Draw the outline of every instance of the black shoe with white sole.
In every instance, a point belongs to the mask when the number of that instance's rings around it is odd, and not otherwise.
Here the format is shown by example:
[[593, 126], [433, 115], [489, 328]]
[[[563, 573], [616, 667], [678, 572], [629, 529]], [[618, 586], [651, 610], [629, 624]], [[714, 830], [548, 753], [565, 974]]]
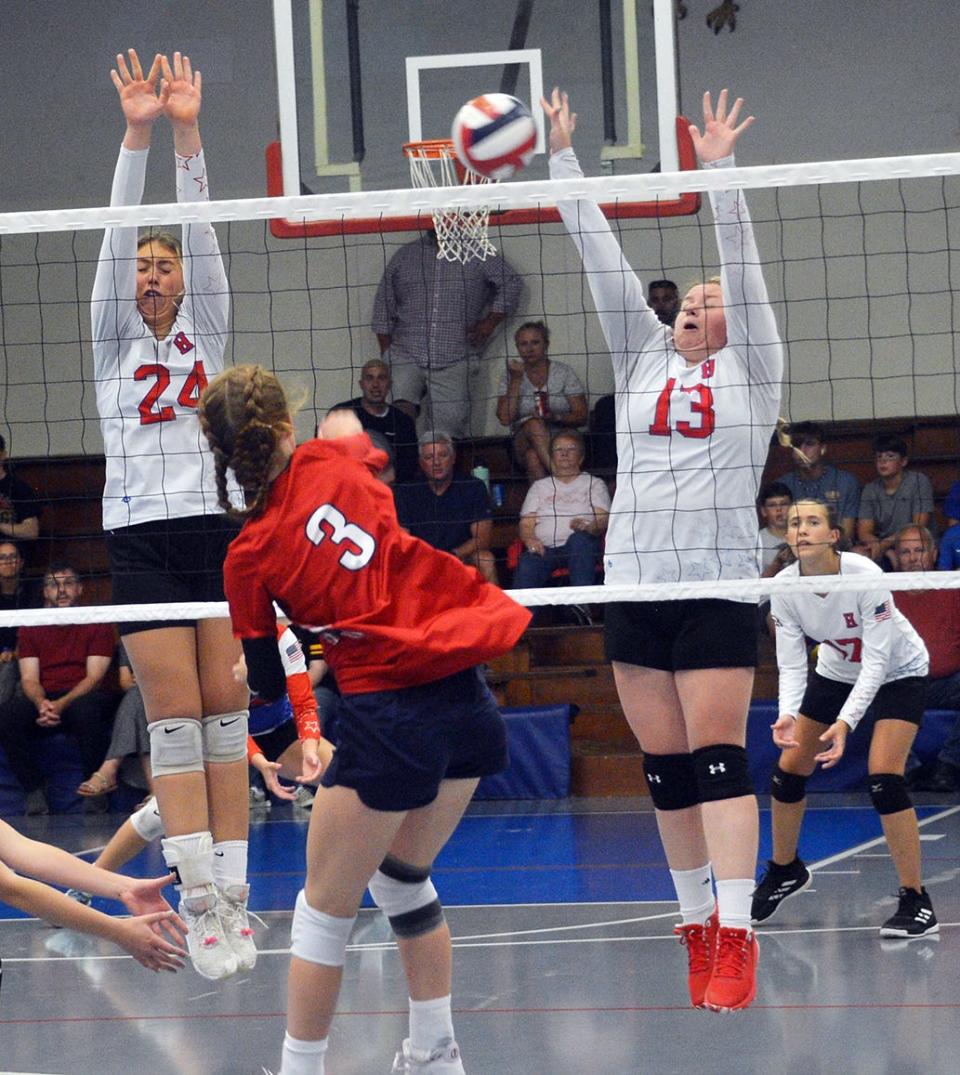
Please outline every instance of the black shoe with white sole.
[[811, 882], [811, 875], [802, 860], [797, 857], [789, 865], [780, 865], [771, 860], [768, 861], [768, 867], [753, 893], [751, 908], [751, 918], [754, 923], [760, 923], [770, 918], [778, 908], [783, 900], [806, 889]]
[[939, 925], [932, 907], [932, 903], [925, 888], [921, 888], [919, 894], [916, 890], [902, 887], [899, 890], [899, 905], [896, 913], [884, 923], [880, 930], [880, 936], [887, 937], [915, 938], [939, 933]]

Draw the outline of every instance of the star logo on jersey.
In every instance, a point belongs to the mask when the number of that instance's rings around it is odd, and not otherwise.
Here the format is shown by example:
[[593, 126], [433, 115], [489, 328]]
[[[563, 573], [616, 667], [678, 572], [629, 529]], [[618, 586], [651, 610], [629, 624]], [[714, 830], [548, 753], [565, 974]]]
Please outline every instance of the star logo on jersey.
[[181, 354], [185, 354], [194, 349], [195, 345], [189, 339], [183, 331], [179, 331], [172, 342]]

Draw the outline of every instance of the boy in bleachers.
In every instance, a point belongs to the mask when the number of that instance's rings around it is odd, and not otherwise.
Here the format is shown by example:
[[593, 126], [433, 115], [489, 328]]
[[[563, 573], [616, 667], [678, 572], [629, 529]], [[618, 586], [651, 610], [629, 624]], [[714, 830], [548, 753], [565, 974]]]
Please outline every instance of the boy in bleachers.
[[895, 544], [898, 531], [911, 524], [932, 529], [934, 507], [932, 486], [928, 478], [918, 471], [908, 470], [909, 454], [906, 442], [894, 434], [881, 434], [874, 442], [875, 460], [878, 478], [865, 486], [861, 496], [857, 536], [861, 551], [887, 570], [895, 569], [892, 556], [888, 555]]

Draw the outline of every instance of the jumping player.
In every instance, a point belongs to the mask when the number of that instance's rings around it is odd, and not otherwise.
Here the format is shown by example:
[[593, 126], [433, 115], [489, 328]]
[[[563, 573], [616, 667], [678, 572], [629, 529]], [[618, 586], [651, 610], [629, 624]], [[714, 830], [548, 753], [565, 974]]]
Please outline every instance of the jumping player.
[[[745, 200], [737, 191], [710, 194], [722, 267], [720, 276], [688, 290], [672, 330], [656, 317], [598, 205], [587, 200], [557, 203], [565, 224], [579, 250], [615, 367], [618, 474], [604, 556], [606, 584], [752, 578], [759, 575], [758, 536], [754, 504], [779, 406], [783, 368], [782, 346], [764, 283]], [[644, 767], [683, 919], [677, 931], [688, 952], [690, 1000], [694, 1006], [726, 1011], [746, 1007], [754, 999], [757, 947], [749, 919], [758, 844], [758, 812], [744, 751], [746, 723], [756, 661], [756, 603], [748, 600], [686, 600], [657, 603], [612, 603], [606, 609], [605, 642], [623, 710], [644, 752]], [[703, 97], [704, 129], [689, 128], [701, 163], [710, 169], [733, 166], [733, 146], [754, 117], [738, 122], [742, 100], [727, 108], [727, 90], [721, 91], [715, 111], [709, 93]], [[551, 177], [561, 179], [583, 176], [570, 142], [577, 122], [565, 95], [556, 90], [543, 106], [550, 120]]]
[[[228, 286], [214, 230], [209, 224], [183, 225], [182, 240], [165, 233], [138, 238], [133, 228], [107, 228], [101, 249], [91, 303], [97, 397], [106, 456], [103, 520], [110, 552], [114, 602], [223, 601], [222, 562], [236, 527], [218, 508], [212, 460], [196, 419], [199, 396], [209, 376], [222, 369], [229, 314]], [[150, 735], [153, 778], [166, 833], [162, 848], [167, 865], [177, 874], [181, 916], [189, 925], [188, 947], [195, 970], [213, 980], [253, 966], [257, 955], [246, 914], [248, 805], [246, 691], [231, 675], [239, 650], [226, 620], [121, 623], [120, 632], [143, 695]], [[111, 192], [111, 205], [136, 205], [142, 197], [152, 126], [163, 115], [173, 126], [178, 201], [207, 200], [208, 180], [198, 125], [202, 78], [184, 55], [156, 56], [146, 77], [134, 49], [111, 73], [127, 125]]]
[[251, 689], [269, 699], [283, 691], [283, 677], [275, 642], [275, 601], [295, 625], [323, 632], [326, 655], [342, 694], [336, 753], [321, 780], [309, 826], [306, 881], [293, 915], [287, 1027], [280, 1075], [321, 1075], [350, 933], [365, 886], [393, 926], [409, 986], [411, 1030], [396, 1057], [393, 1072], [463, 1075], [451, 1017], [451, 941], [430, 875], [432, 862], [460, 819], [481, 777], [506, 766], [504, 723], [476, 666], [514, 647], [531, 615], [470, 567], [412, 537], [399, 527], [390, 489], [375, 477], [385, 464], [351, 412], [333, 411], [320, 427], [321, 438], [296, 448], [289, 405], [276, 378], [257, 366], [231, 369], [213, 380], [201, 399], [201, 422], [213, 448], [222, 503], [227, 508], [227, 469], [232, 470], [246, 495], [245, 524], [229, 551], [224, 576], [235, 631], [242, 638]]
[[[783, 751], [772, 781], [773, 858], [753, 896], [753, 921], [768, 920], [784, 899], [806, 888], [811, 875], [796, 853], [806, 803], [805, 784], [817, 763], [829, 769], [842, 758], [848, 734], [854, 731], [871, 701], [877, 713], [868, 756], [870, 794], [881, 823], [900, 882], [898, 911], [880, 927], [881, 936], [912, 938], [938, 932], [939, 926], [921, 877], [921, 853], [917, 818], [903, 776], [908, 753], [922, 720], [927, 689], [928, 655], [923, 642], [882, 584], [883, 571], [867, 557], [836, 550], [842, 532], [834, 508], [818, 501], [802, 500], [791, 506], [786, 537], [798, 559], [778, 576], [877, 575], [876, 587], [870, 591], [774, 595], [770, 607], [775, 625], [779, 674], [779, 716], [773, 726], [773, 741]], [[816, 668], [809, 676], [805, 636], [820, 642]]]

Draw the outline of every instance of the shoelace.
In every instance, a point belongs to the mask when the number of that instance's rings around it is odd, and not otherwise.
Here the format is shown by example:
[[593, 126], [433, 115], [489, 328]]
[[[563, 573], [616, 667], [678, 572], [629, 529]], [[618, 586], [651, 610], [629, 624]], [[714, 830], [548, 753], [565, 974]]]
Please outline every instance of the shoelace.
[[674, 931], [679, 937], [680, 943], [688, 949], [688, 955], [689, 967], [691, 971], [702, 971], [707, 969], [709, 965], [708, 929], [706, 925], [696, 924], [676, 926]]
[[721, 931], [718, 940], [718, 946], [716, 958], [714, 965], [714, 976], [738, 978], [742, 976], [747, 964], [750, 943], [748, 939], [746, 930]]

